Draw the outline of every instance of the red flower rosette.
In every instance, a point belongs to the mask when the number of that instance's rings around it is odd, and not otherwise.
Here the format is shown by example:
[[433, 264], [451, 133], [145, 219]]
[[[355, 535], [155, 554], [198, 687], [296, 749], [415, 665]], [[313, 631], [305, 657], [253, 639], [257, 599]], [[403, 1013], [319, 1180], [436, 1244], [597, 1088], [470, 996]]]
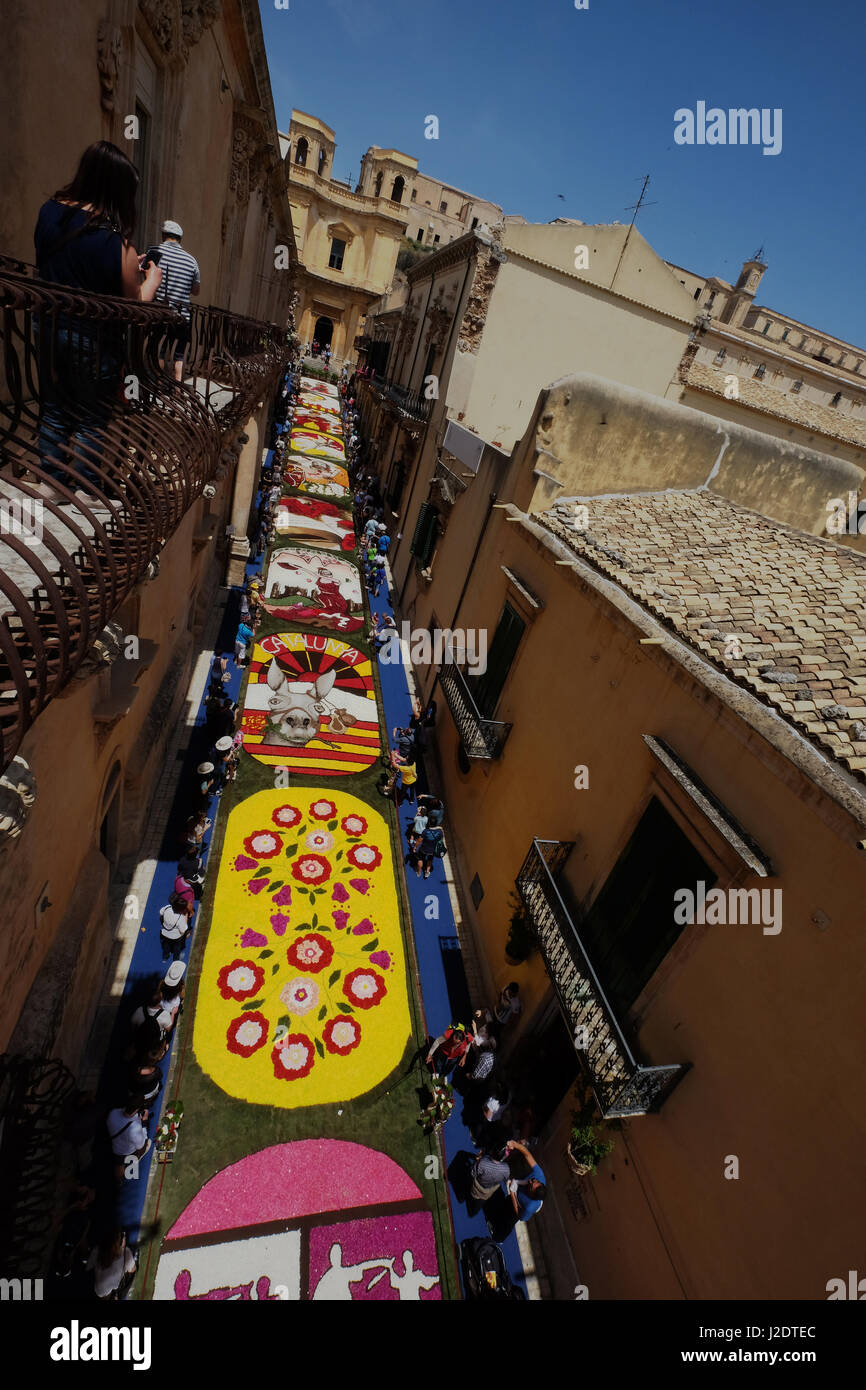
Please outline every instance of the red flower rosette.
[[346, 1016], [340, 1015], [326, 1023], [322, 1034], [324, 1045], [329, 1054], [341, 1056], [346, 1056], [361, 1043], [361, 1029], [357, 1021]]
[[360, 1008], [368, 1009], [378, 1005], [387, 992], [384, 979], [374, 971], [366, 967], [360, 967], [347, 975], [343, 983], [343, 992], [352, 1004]]
[[329, 862], [321, 855], [312, 852], [308, 852], [297, 857], [292, 864], [291, 873], [293, 878], [306, 886], [317, 886], [328, 881], [332, 871]]
[[272, 819], [274, 823], [283, 829], [290, 829], [299, 823], [302, 818], [302, 813], [299, 808], [292, 806], [286, 805], [278, 808], [272, 813]]
[[232, 1020], [227, 1030], [227, 1047], [229, 1052], [244, 1058], [250, 1057], [267, 1042], [269, 1027], [268, 1021], [264, 1015], [255, 1010]]
[[337, 810], [335, 803], [327, 798], [319, 798], [310, 805], [309, 812], [311, 818], [317, 820], [326, 822], [336, 816]]
[[355, 844], [347, 851], [346, 858], [353, 866], [365, 872], [369, 872], [379, 866], [382, 862], [382, 854], [375, 846], [364, 844]]
[[283, 843], [281, 836], [274, 831], [267, 829], [263, 829], [252, 833], [243, 842], [244, 847], [249, 855], [257, 859], [269, 859], [274, 857], [282, 851]]
[[261, 988], [264, 981], [264, 970], [251, 960], [236, 959], [220, 970], [217, 980], [219, 991], [224, 999], [232, 999], [242, 1002], [254, 996]]
[[310, 1039], [304, 1035], [296, 1034], [289, 1034], [272, 1049], [271, 1056], [275, 1076], [279, 1079], [292, 1080], [299, 1079], [309, 1074], [315, 1060], [315, 1049]]
[[341, 828], [347, 836], [355, 837], [366, 833], [368, 827], [368, 823], [365, 818], [354, 813], [341, 819], [340, 824]]
[[287, 958], [290, 964], [297, 969], [310, 973], [317, 974], [326, 969], [333, 959], [334, 947], [322, 934], [312, 932], [296, 938], [287, 949]]

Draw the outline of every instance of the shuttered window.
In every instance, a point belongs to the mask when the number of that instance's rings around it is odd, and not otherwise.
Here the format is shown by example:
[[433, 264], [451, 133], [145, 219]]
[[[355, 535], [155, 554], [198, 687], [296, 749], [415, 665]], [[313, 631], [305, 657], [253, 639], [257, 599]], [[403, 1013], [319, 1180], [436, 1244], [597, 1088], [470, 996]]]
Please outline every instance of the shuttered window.
[[486, 672], [471, 681], [470, 688], [482, 718], [492, 719], [503, 688], [526, 626], [525, 621], [510, 604], [506, 603], [488, 650]]
[[437, 533], [438, 512], [432, 504], [425, 502], [421, 506], [411, 544], [409, 549], [422, 569], [426, 568], [429, 564], [434, 552]]
[[716, 876], [659, 801], [653, 797], [624, 850], [583, 921], [578, 924], [579, 935], [607, 997], [620, 1016], [629, 1010], [685, 927], [674, 921], [676, 889], [689, 888], [695, 893], [697, 882], [704, 881], [707, 892], [715, 882]]

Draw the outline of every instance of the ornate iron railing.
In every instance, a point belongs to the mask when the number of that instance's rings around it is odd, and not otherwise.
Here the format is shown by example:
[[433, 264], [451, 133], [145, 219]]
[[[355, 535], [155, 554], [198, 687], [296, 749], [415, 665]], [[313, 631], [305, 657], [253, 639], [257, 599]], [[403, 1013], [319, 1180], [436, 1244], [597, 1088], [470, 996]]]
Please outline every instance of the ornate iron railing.
[[636, 1059], [599, 982], [555, 881], [572, 847], [571, 843], [535, 839], [517, 876], [516, 885], [538, 943], [566, 1021], [575, 1038], [575, 1043], [601, 1112], [605, 1118], [629, 1117], [656, 1111], [685, 1072], [684, 1064], [645, 1067]]
[[458, 666], [444, 663], [439, 674], [439, 683], [461, 739], [465, 752], [469, 758], [490, 760], [499, 758], [512, 727], [510, 723], [485, 719], [480, 715], [466, 680]]
[[428, 419], [433, 405], [433, 399], [428, 399], [419, 391], [411, 391], [401, 384], [375, 374], [361, 379], [399, 412], [417, 421], [424, 421]]
[[51, 1245], [60, 1151], [69, 1103], [75, 1088], [72, 1075], [60, 1060], [7, 1057], [0, 1058], [0, 1189], [4, 1195], [0, 1207], [0, 1268], [6, 1278], [41, 1277], [45, 1272]]
[[[211, 307], [194, 305], [189, 323], [166, 306], [91, 294], [38, 280], [24, 264], [0, 258], [0, 732], [5, 767], [38, 713], [67, 682], [122, 601], [148, 573], [157, 554], [217, 470], [227, 432], [236, 428], [276, 383], [289, 358], [285, 331]], [[190, 337], [183, 384], [173, 380], [173, 344], [187, 327]]]

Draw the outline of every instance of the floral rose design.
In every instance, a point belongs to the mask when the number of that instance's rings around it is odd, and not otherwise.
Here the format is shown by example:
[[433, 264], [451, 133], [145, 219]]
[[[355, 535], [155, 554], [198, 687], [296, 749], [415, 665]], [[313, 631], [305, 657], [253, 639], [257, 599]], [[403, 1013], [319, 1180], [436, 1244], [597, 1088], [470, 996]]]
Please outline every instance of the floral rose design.
[[227, 1031], [227, 1047], [230, 1052], [245, 1058], [249, 1057], [267, 1042], [269, 1024], [264, 1015], [258, 1012], [251, 1012], [234, 1019], [229, 1025]]
[[334, 847], [334, 837], [330, 833], [319, 831], [308, 834], [304, 839], [304, 843], [309, 850], [326, 853]]
[[309, 933], [298, 938], [288, 947], [287, 956], [290, 965], [309, 973], [318, 974], [330, 964], [334, 953], [334, 947], [325, 937], [317, 933]]
[[244, 847], [250, 855], [258, 859], [271, 859], [281, 852], [283, 845], [282, 838], [274, 832], [267, 830], [262, 830], [253, 833], [243, 841]]
[[315, 1058], [315, 1051], [310, 1039], [303, 1035], [290, 1034], [273, 1048], [271, 1055], [275, 1075], [278, 1079], [293, 1080], [306, 1076], [312, 1068]]
[[332, 819], [336, 816], [336, 806], [332, 801], [324, 799], [319, 799], [310, 806], [310, 816], [315, 819], [325, 821]]
[[272, 821], [282, 828], [288, 829], [298, 824], [302, 817], [301, 809], [287, 805], [277, 808], [272, 815]]
[[252, 961], [237, 959], [220, 970], [217, 982], [222, 998], [243, 1001], [253, 997], [261, 989], [264, 979], [264, 970]]
[[339, 1016], [327, 1022], [323, 1031], [323, 1042], [328, 1053], [344, 1056], [358, 1046], [361, 1040], [361, 1031], [360, 1026], [355, 1020], [345, 1016]]
[[366, 833], [368, 825], [367, 821], [363, 817], [353, 814], [342, 819], [340, 823], [342, 830], [349, 836], [357, 836]]
[[314, 980], [295, 978], [287, 983], [280, 992], [280, 1000], [287, 1008], [291, 1014], [302, 1015], [311, 1011], [319, 1003], [319, 986]]
[[345, 979], [343, 985], [343, 991], [350, 1002], [361, 1008], [368, 1009], [378, 1004], [387, 992], [384, 980], [372, 970], [361, 967], [351, 972]]
[[347, 860], [357, 868], [366, 871], [376, 868], [382, 861], [382, 854], [376, 847], [364, 844], [355, 844], [347, 852]]
[[295, 860], [291, 869], [292, 876], [298, 881], [307, 885], [317, 885], [327, 881], [331, 875], [331, 867], [327, 860], [318, 854], [308, 854]]

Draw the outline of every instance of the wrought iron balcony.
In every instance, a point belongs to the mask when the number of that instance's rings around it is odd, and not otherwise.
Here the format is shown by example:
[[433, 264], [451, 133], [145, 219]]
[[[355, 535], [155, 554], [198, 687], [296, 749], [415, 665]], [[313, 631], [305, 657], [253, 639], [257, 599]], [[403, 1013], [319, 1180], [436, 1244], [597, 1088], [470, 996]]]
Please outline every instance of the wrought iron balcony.
[[433, 399], [427, 399], [421, 392], [411, 391], [406, 387], [389, 379], [374, 374], [362, 380], [385, 401], [389, 403], [400, 413], [418, 421], [423, 421], [429, 418], [433, 403]]
[[684, 1073], [685, 1065], [645, 1066], [636, 1060], [613, 1010], [605, 996], [555, 881], [572, 847], [571, 843], [535, 839], [515, 882], [558, 997], [566, 1021], [574, 1036], [601, 1112], [605, 1118], [631, 1117], [657, 1110]]
[[175, 382], [172, 370], [173, 343], [186, 322], [166, 306], [86, 293], [37, 280], [25, 265], [0, 258], [0, 731], [4, 768], [39, 712], [80, 667], [93, 642], [128, 595], [149, 573], [158, 553], [218, 469], [227, 438], [277, 383], [289, 355], [285, 331], [214, 308], [193, 306], [184, 383]]
[[510, 723], [489, 720], [482, 717], [478, 710], [466, 679], [457, 665], [444, 663], [439, 672], [439, 683], [458, 731], [467, 756], [472, 759], [489, 760], [499, 758], [512, 727]]

